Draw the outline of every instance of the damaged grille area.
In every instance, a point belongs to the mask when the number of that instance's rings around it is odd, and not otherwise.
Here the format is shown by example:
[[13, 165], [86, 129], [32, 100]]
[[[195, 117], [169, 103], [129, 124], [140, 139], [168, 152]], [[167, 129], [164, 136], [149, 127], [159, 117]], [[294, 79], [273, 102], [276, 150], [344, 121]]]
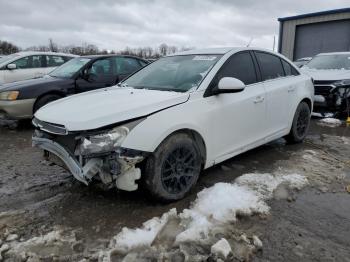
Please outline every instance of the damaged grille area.
[[62, 125], [51, 123], [47, 123], [49, 122], [42, 121], [34, 117], [32, 122], [34, 126], [39, 127], [40, 129], [49, 133], [60, 135], [64, 135], [68, 134], [67, 129]]
[[330, 95], [331, 90], [335, 87], [333, 84], [336, 81], [329, 81], [315, 80], [314, 83], [315, 91], [315, 95], [321, 95], [326, 96]]

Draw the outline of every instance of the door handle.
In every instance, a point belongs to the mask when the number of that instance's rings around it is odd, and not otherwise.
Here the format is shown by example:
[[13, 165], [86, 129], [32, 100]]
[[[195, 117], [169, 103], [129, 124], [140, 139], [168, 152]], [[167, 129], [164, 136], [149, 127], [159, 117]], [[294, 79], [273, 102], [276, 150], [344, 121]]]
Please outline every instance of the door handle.
[[264, 101], [264, 97], [263, 96], [259, 96], [255, 98], [254, 102], [255, 104], [260, 103]]

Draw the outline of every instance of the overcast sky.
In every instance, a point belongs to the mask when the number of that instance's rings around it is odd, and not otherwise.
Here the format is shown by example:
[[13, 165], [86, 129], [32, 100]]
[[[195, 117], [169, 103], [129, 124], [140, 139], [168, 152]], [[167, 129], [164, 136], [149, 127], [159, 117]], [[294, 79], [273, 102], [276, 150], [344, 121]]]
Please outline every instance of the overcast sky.
[[155, 47], [162, 43], [171, 45], [192, 47], [237, 46], [246, 45], [253, 38], [253, 46], [272, 48], [274, 35], [278, 36], [278, 23], [276, 18], [318, 11], [340, 8], [349, 7], [349, 0], [214, 0], [113, 0], [27, 0], [0, 0], [0, 40], [10, 41], [24, 48], [29, 46], [47, 44], [50, 37], [59, 45], [78, 44], [85, 42], [95, 44], [101, 49], [123, 49], [127, 46], [131, 47], [148, 46]]

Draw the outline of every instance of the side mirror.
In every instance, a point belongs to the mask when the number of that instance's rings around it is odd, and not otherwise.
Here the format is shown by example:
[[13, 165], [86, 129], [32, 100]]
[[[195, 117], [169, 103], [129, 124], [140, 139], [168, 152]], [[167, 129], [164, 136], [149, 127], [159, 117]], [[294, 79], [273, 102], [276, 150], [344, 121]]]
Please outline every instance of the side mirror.
[[8, 64], [7, 67], [7, 69], [12, 70], [16, 69], [17, 68], [16, 64]]
[[218, 86], [215, 93], [219, 94], [222, 93], [234, 93], [243, 91], [245, 88], [245, 84], [240, 80], [236, 78], [228, 77], [224, 77], [219, 81]]

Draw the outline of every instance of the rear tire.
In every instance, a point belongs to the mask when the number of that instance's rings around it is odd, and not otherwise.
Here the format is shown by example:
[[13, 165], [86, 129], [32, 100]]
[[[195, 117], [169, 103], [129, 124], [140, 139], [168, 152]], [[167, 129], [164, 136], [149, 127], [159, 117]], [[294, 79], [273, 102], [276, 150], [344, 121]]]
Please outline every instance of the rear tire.
[[288, 143], [301, 143], [305, 138], [307, 134], [309, 128], [311, 116], [311, 111], [307, 103], [305, 102], [301, 102], [298, 106], [295, 113], [293, 120], [292, 126], [290, 132], [285, 138], [286, 139]]
[[166, 139], [146, 161], [144, 168], [143, 180], [145, 189], [155, 198], [164, 202], [176, 201], [184, 197], [193, 187], [197, 182], [201, 169], [202, 160], [199, 148], [194, 140], [187, 134], [180, 133]]
[[39, 109], [45, 105], [49, 103], [59, 99], [63, 97], [62, 96], [51, 94], [53, 95], [46, 95], [37, 100], [35, 104], [33, 109], [33, 113], [34, 113]]

